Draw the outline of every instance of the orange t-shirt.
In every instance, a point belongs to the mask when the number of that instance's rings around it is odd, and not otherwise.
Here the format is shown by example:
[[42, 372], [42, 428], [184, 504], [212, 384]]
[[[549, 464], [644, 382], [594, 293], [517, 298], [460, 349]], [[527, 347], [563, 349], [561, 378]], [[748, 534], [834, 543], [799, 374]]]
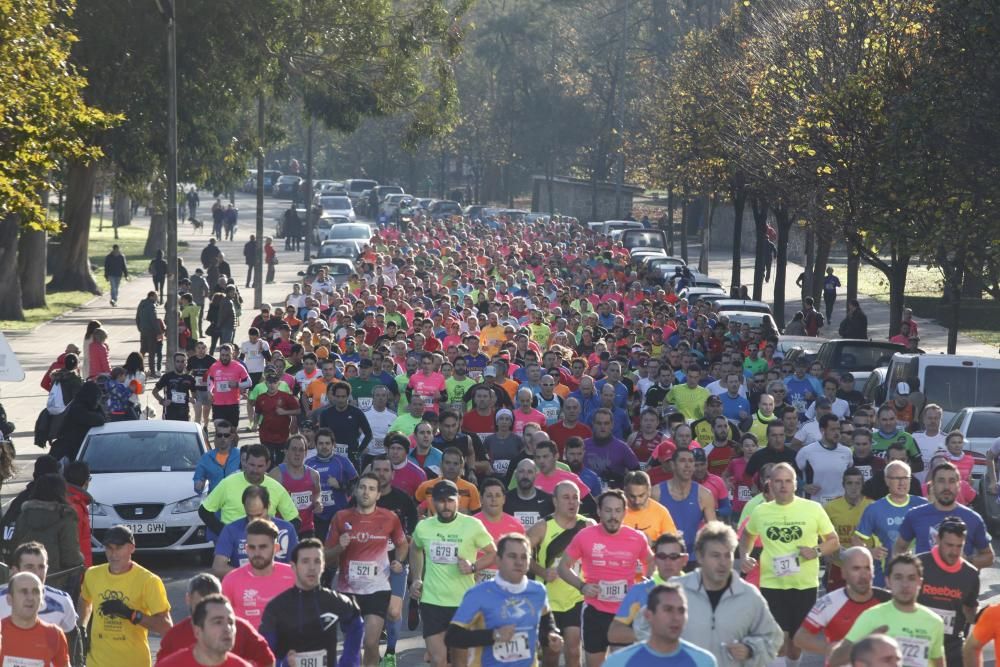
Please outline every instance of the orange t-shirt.
[[[460, 512], [470, 514], [481, 510], [481, 501], [479, 492], [476, 486], [460, 477], [456, 482], [459, 492], [458, 508]], [[429, 499], [431, 488], [443, 478], [438, 477], [421, 483], [414, 492], [414, 496], [421, 510], [426, 510], [427, 516], [433, 516], [435, 512], [433, 504]]]
[[22, 629], [15, 625], [9, 616], [0, 622], [0, 634], [2, 634], [2, 648], [0, 648], [0, 661], [4, 664], [37, 664], [44, 667], [68, 667], [69, 661], [67, 640], [61, 629], [57, 626], [40, 620], [30, 629]]
[[328, 384], [321, 376], [311, 381], [304, 392], [309, 400], [310, 409], [314, 410], [326, 404], [326, 395]]

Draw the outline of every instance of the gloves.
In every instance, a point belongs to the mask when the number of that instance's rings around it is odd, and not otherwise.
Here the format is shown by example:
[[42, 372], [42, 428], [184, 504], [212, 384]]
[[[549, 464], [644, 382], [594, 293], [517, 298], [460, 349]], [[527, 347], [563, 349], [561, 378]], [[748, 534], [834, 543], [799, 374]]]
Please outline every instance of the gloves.
[[116, 599], [109, 599], [101, 603], [100, 608], [101, 613], [106, 616], [122, 618], [134, 623], [138, 622], [135, 619], [137, 615], [141, 618], [141, 614], [127, 606], [122, 600]]

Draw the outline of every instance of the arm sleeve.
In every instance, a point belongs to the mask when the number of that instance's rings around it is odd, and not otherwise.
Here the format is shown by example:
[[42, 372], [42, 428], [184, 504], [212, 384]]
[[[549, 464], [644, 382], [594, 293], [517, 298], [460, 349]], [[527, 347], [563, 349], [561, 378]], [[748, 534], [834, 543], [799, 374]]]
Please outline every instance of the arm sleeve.
[[721, 517], [728, 518], [732, 513], [732, 507], [731, 502], [728, 497], [724, 497], [717, 501], [717, 506], [716, 510], [718, 515]]
[[215, 516], [214, 512], [207, 508], [205, 504], [203, 503], [198, 510], [199, 517], [207, 527], [217, 534], [222, 534], [225, 525]]
[[170, 611], [171, 608], [167, 596], [164, 584], [160, 578], [155, 576], [150, 576], [144, 587], [143, 602], [146, 608], [144, 611], [147, 615], [154, 615]]
[[364, 631], [364, 623], [355, 605], [355, 613], [349, 620], [340, 622], [344, 633], [344, 640], [338, 663], [338, 667], [355, 667], [360, 664], [362, 642]]
[[215, 541], [215, 545], [214, 556], [222, 555], [230, 558], [233, 551], [233, 541], [232, 536], [234, 531], [228, 530], [224, 527], [223, 530], [217, 533], [218, 536]]
[[493, 630], [487, 629], [473, 630], [462, 626], [453, 621], [448, 628], [445, 637], [445, 642], [447, 646], [455, 648], [466, 648], [486, 646], [493, 644]]

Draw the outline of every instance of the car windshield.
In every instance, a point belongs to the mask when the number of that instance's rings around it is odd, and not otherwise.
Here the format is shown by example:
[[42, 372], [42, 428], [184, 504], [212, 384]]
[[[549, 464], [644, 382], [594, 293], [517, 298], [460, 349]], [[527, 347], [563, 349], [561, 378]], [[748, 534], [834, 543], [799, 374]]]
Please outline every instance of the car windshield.
[[353, 258], [356, 253], [354, 246], [345, 244], [332, 244], [330, 245], [325, 245], [321, 247], [319, 256], [325, 258]]
[[[961, 366], [940, 366], [928, 365], [925, 371], [924, 384], [927, 403], [937, 403], [947, 412], [956, 412], [967, 407], [996, 406], [1000, 401], [1000, 369], [990, 369]], [[974, 428], [976, 416], [973, 416]], [[974, 437], [970, 431], [968, 437]], [[995, 435], [1000, 435], [998, 430]]]
[[995, 438], [1000, 436], [1000, 413], [996, 412], [987, 412], [973, 412], [970, 424], [966, 437], [971, 438]]
[[662, 237], [662, 232], [654, 231], [643, 232], [640, 230], [628, 229], [628, 247], [633, 248], [665, 248]]
[[163, 431], [130, 431], [124, 432], [95, 434], [89, 438], [82, 452], [82, 459], [88, 463], [91, 473], [117, 473], [193, 471], [202, 453], [196, 433]]
[[855, 345], [847, 344], [841, 346], [838, 360], [835, 366], [836, 369], [844, 369], [852, 371], [869, 372], [879, 367], [887, 366], [893, 355], [901, 350], [897, 347], [891, 346], [863, 345]]
[[322, 208], [333, 210], [342, 210], [351, 208], [350, 199], [344, 196], [324, 196], [320, 198], [320, 204]]
[[368, 238], [370, 235], [367, 227], [345, 224], [335, 225], [331, 228], [328, 238], [333, 239], [353, 239]]

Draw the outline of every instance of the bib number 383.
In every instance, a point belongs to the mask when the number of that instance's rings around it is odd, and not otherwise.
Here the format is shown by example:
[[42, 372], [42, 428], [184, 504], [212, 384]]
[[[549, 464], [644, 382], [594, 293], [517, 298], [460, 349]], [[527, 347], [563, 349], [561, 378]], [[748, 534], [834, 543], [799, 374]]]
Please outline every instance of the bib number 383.
[[526, 660], [531, 658], [531, 650], [529, 645], [527, 632], [516, 632], [510, 641], [504, 642], [498, 642], [493, 644], [493, 655], [495, 660], [502, 663], [516, 662]]

